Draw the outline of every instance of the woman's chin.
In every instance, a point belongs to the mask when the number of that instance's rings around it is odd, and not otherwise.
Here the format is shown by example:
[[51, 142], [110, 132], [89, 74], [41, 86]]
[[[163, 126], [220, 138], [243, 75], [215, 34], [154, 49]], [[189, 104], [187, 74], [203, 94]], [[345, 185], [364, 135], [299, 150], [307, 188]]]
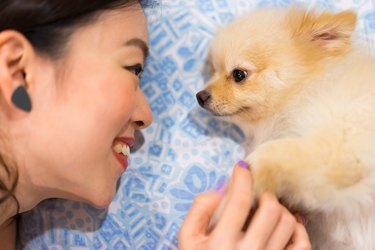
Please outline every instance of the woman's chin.
[[83, 197], [74, 200], [80, 200], [78, 201], [84, 202], [90, 205], [95, 208], [99, 209], [103, 209], [108, 208], [112, 201], [114, 197], [116, 191], [116, 187], [111, 188], [111, 190], [109, 187], [101, 189], [100, 190], [98, 189], [97, 188], [95, 192], [91, 192], [90, 196], [86, 195]]
[[94, 207], [98, 209], [103, 209], [108, 208], [112, 201], [114, 197], [114, 192], [109, 192], [105, 193], [107, 194], [103, 193], [100, 195], [98, 195], [91, 200], [90, 204]]

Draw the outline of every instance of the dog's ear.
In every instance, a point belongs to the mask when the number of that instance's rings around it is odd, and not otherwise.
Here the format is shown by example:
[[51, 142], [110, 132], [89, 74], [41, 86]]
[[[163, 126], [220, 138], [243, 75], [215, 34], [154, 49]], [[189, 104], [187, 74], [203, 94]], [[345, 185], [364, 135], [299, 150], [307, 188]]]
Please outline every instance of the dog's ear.
[[323, 49], [330, 54], [336, 54], [347, 50], [351, 45], [351, 38], [356, 26], [357, 17], [356, 13], [349, 11], [345, 11], [338, 13], [322, 12], [324, 13], [317, 13], [306, 11], [300, 11], [297, 14], [295, 9], [290, 11], [294, 11], [294, 16], [295, 20], [294, 27], [294, 35]]

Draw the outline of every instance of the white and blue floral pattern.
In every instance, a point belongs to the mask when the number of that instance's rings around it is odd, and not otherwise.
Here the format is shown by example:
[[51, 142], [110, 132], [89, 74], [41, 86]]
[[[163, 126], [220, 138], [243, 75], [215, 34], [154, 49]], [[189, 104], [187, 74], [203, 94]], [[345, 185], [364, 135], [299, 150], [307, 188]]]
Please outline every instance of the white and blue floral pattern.
[[[98, 210], [82, 203], [55, 199], [46, 201], [31, 211], [22, 215], [20, 219], [18, 249], [134, 249], [138, 250], [169, 249], [177, 249], [177, 234], [184, 217], [196, 195], [210, 189], [219, 181], [228, 176], [234, 163], [241, 159], [244, 153], [240, 145], [244, 140], [244, 135], [240, 129], [234, 125], [217, 119], [198, 107], [195, 98], [195, 93], [202, 88], [207, 77], [204, 72], [207, 50], [217, 28], [229, 22], [234, 18], [253, 9], [266, 6], [286, 7], [293, 4], [291, 0], [159, 0], [146, 9], [149, 25], [151, 54], [142, 81], [142, 87], [149, 100], [154, 116], [153, 125], [144, 131], [145, 145], [137, 152], [132, 154], [130, 167], [122, 177], [117, 194], [108, 210]], [[359, 14], [358, 37], [372, 52], [375, 44], [375, 0], [306, 0], [293, 3], [303, 4], [309, 8], [318, 7], [338, 11], [346, 9], [353, 9]]]

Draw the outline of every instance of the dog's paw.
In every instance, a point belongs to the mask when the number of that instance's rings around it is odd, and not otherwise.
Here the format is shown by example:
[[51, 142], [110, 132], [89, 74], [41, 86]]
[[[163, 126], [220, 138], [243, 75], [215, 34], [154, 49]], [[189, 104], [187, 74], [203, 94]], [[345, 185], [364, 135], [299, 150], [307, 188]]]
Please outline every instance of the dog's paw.
[[257, 199], [262, 192], [270, 192], [279, 197], [283, 197], [286, 192], [291, 192], [295, 188], [300, 187], [301, 178], [303, 175], [303, 164], [307, 161], [306, 156], [308, 155], [305, 151], [306, 149], [300, 140], [292, 139], [284, 139], [280, 140], [277, 140], [265, 143], [258, 148], [245, 159], [251, 167], [253, 175], [253, 183], [254, 181], [253, 193]]

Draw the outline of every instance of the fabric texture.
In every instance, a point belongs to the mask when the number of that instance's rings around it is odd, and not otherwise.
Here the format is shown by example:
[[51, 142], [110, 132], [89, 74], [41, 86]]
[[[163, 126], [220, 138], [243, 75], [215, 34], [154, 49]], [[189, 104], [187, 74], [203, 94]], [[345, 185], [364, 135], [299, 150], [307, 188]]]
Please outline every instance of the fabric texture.
[[143, 132], [145, 144], [130, 156], [130, 166], [119, 182], [118, 192], [109, 208], [105, 210], [95, 209], [83, 203], [54, 199], [43, 202], [33, 210], [20, 216], [18, 249], [177, 249], [177, 233], [186, 213], [197, 194], [211, 189], [219, 181], [229, 175], [234, 164], [245, 156], [241, 144], [244, 140], [244, 133], [235, 125], [212, 116], [198, 106], [194, 95], [203, 87], [208, 77], [205, 68], [208, 48], [218, 27], [226, 24], [238, 16], [257, 8], [268, 6], [275, 6], [285, 8], [292, 4], [301, 4], [311, 8], [317, 7], [337, 11], [349, 9], [355, 10], [359, 16], [357, 31], [357, 37], [373, 52], [375, 43], [375, 1], [365, 0], [319, 0], [294, 2], [287, 0], [165, 0], [152, 2], [145, 10], [149, 21], [149, 34], [151, 51], [141, 85], [150, 103], [154, 117], [154, 123]]

